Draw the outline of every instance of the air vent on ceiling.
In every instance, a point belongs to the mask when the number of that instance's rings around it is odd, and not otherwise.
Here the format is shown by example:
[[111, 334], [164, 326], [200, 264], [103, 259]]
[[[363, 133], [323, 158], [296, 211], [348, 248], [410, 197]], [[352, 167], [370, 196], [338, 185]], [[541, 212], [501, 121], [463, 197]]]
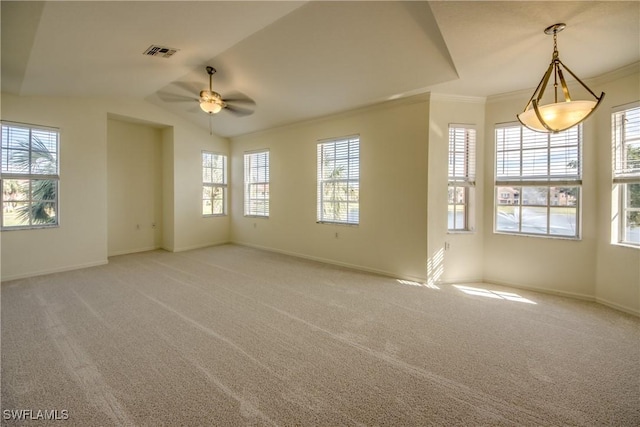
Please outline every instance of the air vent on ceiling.
[[152, 45], [143, 52], [144, 55], [160, 57], [165, 58], [169, 58], [179, 50], [179, 49], [172, 48], [161, 46], [156, 45]]

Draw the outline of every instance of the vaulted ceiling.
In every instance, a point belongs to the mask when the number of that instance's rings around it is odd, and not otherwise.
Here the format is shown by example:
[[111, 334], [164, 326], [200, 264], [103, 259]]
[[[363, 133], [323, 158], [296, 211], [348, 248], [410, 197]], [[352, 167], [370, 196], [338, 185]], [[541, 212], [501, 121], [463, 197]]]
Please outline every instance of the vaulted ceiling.
[[[633, 1], [529, 2], [439, 1], [431, 2], [409, 1], [300, 2], [274, 1], [153, 1], [15, 2], [1, 1], [2, 46], [2, 91], [27, 96], [127, 97], [144, 99], [183, 117], [202, 127], [208, 127], [208, 116], [197, 108], [198, 91], [208, 87], [207, 64], [217, 68], [212, 87], [224, 97], [249, 97], [254, 103], [242, 104], [254, 113], [239, 117], [224, 111], [212, 117], [213, 132], [223, 136], [234, 136], [428, 91], [450, 94], [482, 97], [535, 87], [551, 59], [552, 39], [543, 33], [545, 26], [564, 21], [568, 28], [557, 37], [562, 60], [583, 79], [603, 74], [640, 60], [640, 3]], [[147, 56], [142, 53], [153, 44], [179, 49], [171, 58]]]

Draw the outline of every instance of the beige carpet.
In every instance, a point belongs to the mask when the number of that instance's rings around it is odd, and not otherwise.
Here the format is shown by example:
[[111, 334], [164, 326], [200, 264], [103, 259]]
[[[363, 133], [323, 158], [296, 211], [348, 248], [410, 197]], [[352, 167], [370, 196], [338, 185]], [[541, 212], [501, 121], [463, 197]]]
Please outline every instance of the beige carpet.
[[[67, 411], [68, 419], [51, 425], [173, 425], [406, 425], [640, 425], [640, 319], [592, 303], [487, 285], [466, 285], [477, 289], [442, 286], [438, 289], [239, 246], [228, 245], [175, 254], [159, 251], [115, 257], [105, 266], [3, 283], [1, 306], [2, 424], [17, 424], [5, 418], [8, 410], [50, 410]], [[41, 420], [19, 425], [48, 425]]]

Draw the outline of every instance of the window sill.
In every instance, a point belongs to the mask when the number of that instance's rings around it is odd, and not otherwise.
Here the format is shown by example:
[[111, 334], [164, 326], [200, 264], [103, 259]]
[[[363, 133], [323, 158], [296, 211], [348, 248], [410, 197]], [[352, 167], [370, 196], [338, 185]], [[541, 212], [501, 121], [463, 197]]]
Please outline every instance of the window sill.
[[358, 227], [359, 225], [359, 223], [350, 223], [340, 222], [322, 221], [316, 221], [316, 224], [327, 225], [345, 226], [354, 227]]
[[447, 234], [452, 235], [471, 235], [476, 233], [476, 231], [474, 230], [447, 230]]
[[539, 238], [554, 240], [571, 241], [578, 242], [582, 241], [581, 237], [576, 237], [553, 235], [530, 234], [522, 233], [514, 233], [498, 231], [494, 230], [493, 234], [497, 235], [510, 236], [520, 237]]
[[60, 227], [59, 223], [54, 225], [30, 226], [20, 227], [4, 227], [0, 229], [1, 232], [10, 231], [17, 231], [32, 230], [51, 229], [55, 229]]
[[613, 246], [621, 247], [631, 249], [640, 250], [640, 245], [630, 244], [632, 243], [619, 242], [618, 242], [610, 244]]

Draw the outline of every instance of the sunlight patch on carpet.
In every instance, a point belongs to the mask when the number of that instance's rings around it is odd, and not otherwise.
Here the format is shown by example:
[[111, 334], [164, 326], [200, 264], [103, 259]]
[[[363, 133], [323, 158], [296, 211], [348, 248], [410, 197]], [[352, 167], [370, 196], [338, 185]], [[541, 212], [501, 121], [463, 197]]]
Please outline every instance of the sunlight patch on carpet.
[[496, 291], [473, 287], [458, 285], [453, 285], [454, 287], [467, 294], [480, 296], [489, 298], [506, 300], [525, 303], [530, 304], [538, 304], [533, 301], [511, 292]]
[[401, 279], [396, 279], [397, 282], [401, 284], [412, 286], [420, 287], [424, 287], [432, 289], [436, 289], [439, 290], [440, 288], [434, 284], [422, 283], [414, 281], [407, 280]]

